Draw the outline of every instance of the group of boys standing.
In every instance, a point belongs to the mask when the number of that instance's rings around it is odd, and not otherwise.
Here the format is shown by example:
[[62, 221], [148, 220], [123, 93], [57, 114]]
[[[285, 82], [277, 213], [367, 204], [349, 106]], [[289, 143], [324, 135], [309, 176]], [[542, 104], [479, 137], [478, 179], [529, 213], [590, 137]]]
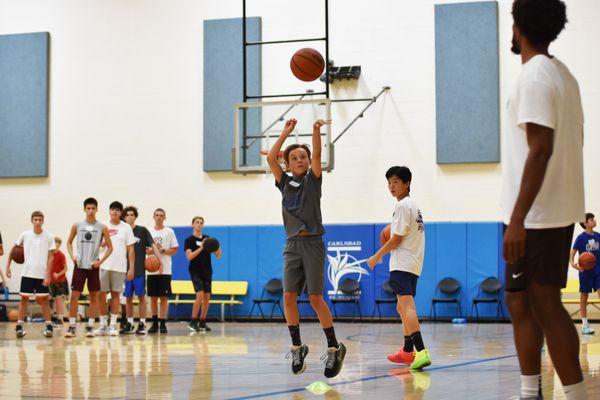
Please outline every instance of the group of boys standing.
[[[89, 294], [88, 321], [85, 328], [87, 337], [124, 334], [168, 333], [166, 325], [168, 298], [171, 294], [172, 257], [180, 246], [173, 230], [165, 226], [166, 212], [160, 208], [155, 210], [153, 216], [155, 224], [150, 230], [137, 224], [138, 210], [133, 206], [123, 207], [122, 203], [115, 201], [109, 205], [110, 219], [104, 223], [97, 221], [98, 201], [88, 197], [83, 204], [86, 219], [72, 225], [66, 247], [74, 266], [72, 277], [68, 328], [64, 336], [70, 338], [76, 337], [78, 304], [86, 283]], [[34, 229], [23, 232], [15, 244], [24, 248], [24, 263], [21, 281], [19, 311], [16, 334], [19, 339], [25, 336], [24, 323], [29, 297], [34, 296], [42, 308], [46, 327], [42, 334], [47, 337], [53, 337], [53, 323], [61, 325], [63, 320], [62, 297], [68, 295], [67, 270], [66, 258], [60, 251], [60, 240], [43, 229], [44, 214], [35, 210], [30, 217]], [[195, 232], [186, 240], [186, 255], [190, 263], [190, 274], [195, 288], [199, 290], [195, 302], [190, 329], [196, 331], [208, 331], [205, 321], [210, 296], [212, 273], [210, 254], [203, 249], [204, 240], [209, 237], [202, 234], [204, 218], [195, 216], [192, 223]], [[126, 297], [126, 321], [122, 321], [120, 332], [116, 326], [119, 315], [121, 293]], [[154, 255], [160, 262], [158, 270], [151, 272], [145, 269], [146, 255]], [[151, 298], [152, 326], [146, 331], [146, 292]], [[135, 329], [133, 314], [134, 294], [139, 299], [139, 323]], [[49, 302], [49, 295], [55, 298], [58, 317], [52, 320]], [[7, 276], [11, 278], [11, 256], [6, 267]], [[94, 330], [95, 321], [99, 316], [100, 326]], [[107, 301], [110, 292], [110, 317]], [[215, 254], [220, 257], [220, 247]], [[0, 278], [4, 279], [0, 270]]]

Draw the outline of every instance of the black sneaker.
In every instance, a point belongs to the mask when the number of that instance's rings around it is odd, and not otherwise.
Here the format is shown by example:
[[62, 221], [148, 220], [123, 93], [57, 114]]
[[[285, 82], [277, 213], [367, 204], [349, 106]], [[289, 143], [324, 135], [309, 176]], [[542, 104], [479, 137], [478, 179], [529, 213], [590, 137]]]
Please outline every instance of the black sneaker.
[[86, 329], [86, 337], [90, 338], [95, 337], [95, 335], [94, 331], [93, 326], [87, 325], [85, 329]]
[[72, 338], [76, 337], [76, 326], [74, 325], [70, 325], [68, 328], [67, 332], [66, 332], [64, 337], [67, 338]]
[[332, 347], [327, 349], [327, 353], [320, 358], [325, 362], [325, 367], [324, 374], [326, 378], [332, 378], [338, 375], [343, 365], [343, 363], [346, 353], [346, 349], [343, 343], [339, 342], [338, 348]]
[[159, 328], [159, 327], [158, 323], [154, 322], [153, 323], [148, 331], [149, 334], [156, 334], [158, 332]]
[[300, 346], [290, 346], [290, 352], [286, 356], [286, 358], [292, 358], [292, 372], [296, 375], [300, 374], [304, 372], [306, 368], [304, 361], [309, 352], [309, 349], [307, 345], [304, 344]]
[[57, 317], [52, 317], [52, 319], [51, 320], [53, 325], [57, 327], [61, 327], [63, 324], [63, 320]]
[[26, 335], [26, 331], [24, 330], [22, 325], [17, 325], [16, 328], [16, 337], [18, 338], [22, 338]]
[[198, 324], [198, 320], [194, 319], [189, 322], [188, 327], [190, 331], [195, 332], [200, 330]]
[[159, 330], [161, 334], [167, 334], [168, 332], [166, 325], [167, 324], [161, 324]]
[[48, 324], [47, 323], [46, 328], [42, 333], [45, 337], [50, 338], [54, 337], [53, 336], [53, 328], [52, 324]]
[[139, 321], [137, 329], [135, 333], [139, 335], [145, 335], [146, 333], [145, 323]]
[[199, 325], [199, 329], [203, 331], [211, 331], [211, 328], [207, 326], [205, 321], [200, 321]]
[[127, 323], [123, 324], [119, 332], [119, 334], [131, 334], [135, 333], [134, 325], [129, 322], [125, 322]]

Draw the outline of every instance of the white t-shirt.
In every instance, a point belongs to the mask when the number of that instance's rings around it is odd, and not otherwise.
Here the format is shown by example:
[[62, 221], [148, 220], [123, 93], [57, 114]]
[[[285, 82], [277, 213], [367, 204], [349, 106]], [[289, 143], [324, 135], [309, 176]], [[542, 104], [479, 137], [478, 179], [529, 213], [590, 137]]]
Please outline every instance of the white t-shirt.
[[[135, 237], [130, 225], [122, 221], [118, 225], [114, 225], [109, 221], [104, 223], [108, 230], [111, 240], [113, 251], [101, 266], [101, 269], [111, 271], [122, 272], [126, 273], [128, 264], [127, 259], [128, 255], [127, 246], [135, 244]], [[106, 251], [106, 248], [103, 249], [103, 255]]]
[[584, 220], [583, 153], [583, 113], [578, 83], [564, 64], [557, 59], [539, 55], [524, 64], [521, 73], [509, 98], [508, 105], [504, 148], [505, 160], [503, 164], [503, 182], [501, 202], [502, 219], [505, 224], [509, 223], [520, 188], [525, 162], [529, 152], [526, 128], [527, 122], [554, 129], [554, 140], [553, 153], [549, 161], [543, 184], [525, 220], [525, 228], [538, 229], [562, 227]]
[[391, 251], [390, 262], [389, 267], [390, 271], [405, 271], [419, 276], [421, 274], [424, 256], [425, 244], [424, 224], [421, 212], [415, 201], [409, 197], [405, 197], [396, 204], [391, 224], [391, 233], [402, 236], [402, 240], [399, 246]]
[[55, 249], [54, 238], [52, 234], [44, 231], [37, 235], [33, 230], [29, 230], [22, 233], [16, 242], [16, 244], [24, 247], [24, 263], [22, 277], [26, 277], [38, 279], [45, 279], [47, 275], [48, 261], [49, 252]]
[[[155, 244], [160, 245], [159, 248], [167, 249], [178, 248], [179, 246], [176, 236], [174, 232], [171, 228], [165, 227], [163, 229], [157, 230], [151, 227], [150, 232]], [[172, 256], [160, 253], [159, 255], [163, 268], [163, 275], [172, 275]], [[158, 271], [154, 272], [148, 272], [149, 275], [154, 275], [158, 274]]]

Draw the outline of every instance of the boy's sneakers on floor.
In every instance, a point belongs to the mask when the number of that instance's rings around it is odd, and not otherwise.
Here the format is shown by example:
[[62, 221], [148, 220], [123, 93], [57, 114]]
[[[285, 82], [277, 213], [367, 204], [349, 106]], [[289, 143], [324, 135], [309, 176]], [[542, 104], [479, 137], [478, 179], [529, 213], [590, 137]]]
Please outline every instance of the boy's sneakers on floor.
[[431, 361], [429, 352], [426, 348], [424, 350], [416, 352], [414, 361], [411, 363], [410, 368], [412, 370], [419, 370], [431, 365]]
[[64, 336], [66, 338], [72, 338], [76, 337], [76, 326], [72, 325], [70, 325], [67, 330], [67, 331]]
[[407, 352], [402, 349], [401, 349], [396, 353], [387, 355], [387, 359], [390, 361], [396, 363], [409, 365], [412, 364], [415, 359], [415, 353], [413, 352]]
[[582, 334], [587, 335], [591, 335], [595, 333], [595, 330], [588, 324], [582, 326]]
[[16, 337], [18, 338], [22, 338], [26, 335], [26, 331], [24, 330], [22, 324], [21, 326], [20, 324], [16, 326], [16, 331], [15, 329]]
[[51, 323], [49, 323], [48, 325], [47, 323], [45, 330], [43, 331], [42, 332], [43, 335], [48, 338], [52, 338], [53, 336], [53, 327]]
[[139, 335], [145, 335], [146, 333], [145, 323], [143, 322], [139, 322], [138, 325], [137, 329], [135, 333]]

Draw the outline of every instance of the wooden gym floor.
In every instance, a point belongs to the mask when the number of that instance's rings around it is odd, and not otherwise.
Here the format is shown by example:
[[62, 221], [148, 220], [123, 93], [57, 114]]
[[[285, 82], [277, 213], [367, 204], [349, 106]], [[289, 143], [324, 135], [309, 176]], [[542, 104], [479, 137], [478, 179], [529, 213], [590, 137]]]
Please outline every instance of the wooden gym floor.
[[[67, 340], [62, 337], [63, 328], [55, 330], [55, 338], [47, 339], [40, 335], [43, 325], [39, 323], [26, 323], [27, 337], [18, 341], [14, 335], [15, 323], [0, 323], [0, 399], [30, 398], [151, 399], [231, 399], [236, 398], [259, 399], [378, 399], [507, 399], [519, 394], [519, 371], [509, 324], [477, 324], [455, 325], [444, 323], [423, 323], [424, 340], [432, 355], [433, 365], [423, 372], [412, 373], [406, 368], [386, 361], [386, 354], [395, 350], [402, 339], [399, 324], [337, 323], [336, 332], [349, 349], [344, 368], [339, 376], [329, 381], [322, 375], [323, 366], [319, 358], [325, 350], [324, 336], [317, 323], [305, 323], [301, 326], [302, 340], [310, 346], [306, 372], [298, 377], [291, 374], [289, 360], [284, 359], [289, 343], [288, 331], [284, 323], [212, 323], [213, 332], [190, 334], [185, 322], [173, 322], [169, 325], [169, 335], [83, 338], [83, 324], [78, 329], [79, 338]], [[581, 357], [591, 400], [600, 398], [600, 333], [582, 338]], [[563, 399], [560, 382], [545, 351], [543, 358], [543, 388], [545, 399]], [[323, 395], [316, 395], [304, 388], [316, 381], [326, 382], [333, 388]]]

